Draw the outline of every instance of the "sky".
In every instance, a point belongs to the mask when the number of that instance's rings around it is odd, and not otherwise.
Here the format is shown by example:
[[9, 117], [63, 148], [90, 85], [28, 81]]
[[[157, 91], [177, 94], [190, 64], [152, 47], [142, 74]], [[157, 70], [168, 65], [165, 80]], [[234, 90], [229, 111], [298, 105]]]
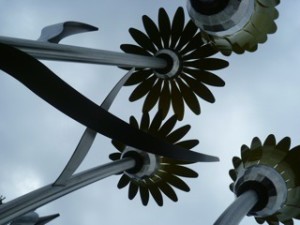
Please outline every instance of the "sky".
[[[185, 179], [192, 190], [188, 193], [177, 191], [179, 201], [175, 203], [164, 197], [164, 207], [158, 207], [152, 199], [145, 208], [138, 197], [131, 201], [127, 197], [127, 188], [120, 190], [116, 186], [120, 176], [112, 176], [61, 198], [36, 210], [41, 215], [60, 213], [60, 217], [52, 222], [53, 225], [124, 224], [161, 225], [165, 224], [182, 225], [212, 224], [233, 200], [234, 196], [228, 187], [231, 182], [228, 172], [232, 167], [231, 160], [233, 156], [239, 156], [241, 144], [250, 145], [252, 139], [256, 136], [263, 140], [270, 134], [274, 134], [278, 141], [287, 136], [291, 137], [293, 146], [300, 144], [300, 106], [298, 98], [300, 96], [299, 55], [300, 47], [298, 43], [298, 36], [300, 32], [300, 18], [299, 14], [300, 0], [281, 1], [278, 9], [281, 15], [277, 21], [278, 31], [269, 37], [268, 41], [259, 47], [256, 52], [226, 57], [219, 54], [218, 57], [228, 60], [230, 64], [228, 68], [215, 72], [226, 82], [226, 86], [221, 88], [211, 88], [217, 101], [212, 105], [200, 99], [202, 110], [200, 117], [188, 112], [184, 120], [177, 125], [191, 124], [192, 128], [187, 137], [199, 139], [200, 143], [194, 150], [203, 153], [218, 156], [221, 161], [216, 163], [200, 163], [190, 166], [199, 173], [198, 179]], [[0, 181], [0, 194], [5, 195], [8, 201], [43, 186], [54, 182], [71, 156], [83, 132], [85, 127], [53, 108], [5, 73], [0, 72]], [[77, 35], [64, 39], [61, 43], [121, 52], [119, 46], [124, 43], [134, 43], [127, 30], [131, 27], [143, 30], [141, 16], [147, 15], [156, 21], [158, 9], [163, 6], [172, 17], [178, 6], [183, 6], [186, 12], [186, 1], [180, 0], [122, 0], [89, 0], [83, 1], [53, 0], [49, 1], [41, 0], [1, 0], [0, 19], [0, 35], [34, 40], [38, 38], [43, 27], [48, 25], [66, 21], [80, 21], [99, 27], [99, 31]], [[46, 65], [63, 79], [93, 101], [100, 104], [116, 83], [124, 74], [124, 70], [111, 66], [42, 61]], [[116, 151], [108, 138], [98, 135], [92, 148], [79, 170], [80, 171], [109, 162], [108, 155]], [[127, 100], [134, 87], [124, 87], [119, 94], [112, 106], [110, 112], [127, 122], [130, 115], [140, 118], [142, 101], [132, 103]], [[244, 218], [241, 225], [256, 224], [253, 218]]]

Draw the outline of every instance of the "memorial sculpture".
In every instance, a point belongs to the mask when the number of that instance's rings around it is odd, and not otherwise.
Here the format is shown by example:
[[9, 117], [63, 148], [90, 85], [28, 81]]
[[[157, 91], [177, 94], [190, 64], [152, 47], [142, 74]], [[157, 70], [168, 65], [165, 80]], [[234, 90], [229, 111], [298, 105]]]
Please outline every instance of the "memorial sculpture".
[[[275, 32], [277, 28], [274, 21], [278, 16], [277, 5], [281, 2], [273, 0], [188, 0], [186, 8], [192, 20], [185, 22], [184, 9], [179, 6], [172, 19], [163, 8], [159, 9], [157, 22], [146, 15], [142, 17], [145, 32], [133, 28], [129, 29], [130, 34], [137, 44], [124, 44], [120, 46], [124, 53], [78, 47], [59, 44], [60, 40], [70, 35], [98, 30], [90, 25], [71, 21], [45, 27], [38, 41], [27, 40], [5, 37], [0, 37], [0, 69], [15, 78], [37, 95], [57, 109], [87, 127], [69, 161], [57, 180], [50, 184], [13, 200], [3, 203], [4, 198], [0, 197], [0, 224], [23, 224], [30, 220], [32, 224], [45, 224], [59, 215], [40, 217], [34, 212], [37, 208], [78, 189], [114, 174], [122, 174], [118, 184], [118, 188], [129, 186], [128, 197], [132, 200], [139, 192], [142, 204], [146, 206], [151, 195], [159, 206], [163, 206], [163, 194], [175, 202], [179, 201], [173, 187], [188, 192], [190, 187], [179, 177], [194, 178], [198, 176], [197, 172], [187, 167], [190, 163], [219, 161], [217, 157], [203, 154], [190, 150], [200, 142], [196, 139], [188, 140], [183, 139], [190, 129], [190, 124], [175, 129], [176, 122], [181, 123], [185, 121], [184, 113], [187, 108], [199, 116], [201, 109], [198, 97], [212, 103], [216, 100], [207, 86], [223, 87], [226, 83], [211, 71], [222, 69], [228, 66], [228, 61], [212, 57], [219, 52], [228, 57], [233, 53], [241, 54], [246, 51], [255, 52], [259, 43], [264, 43], [267, 39], [267, 35]], [[290, 149], [290, 138], [285, 138], [276, 144], [275, 136], [269, 135], [263, 144], [257, 137], [253, 139], [250, 147], [242, 146], [241, 158], [233, 157], [234, 168], [229, 173], [234, 182], [229, 186], [238, 198], [222, 215], [214, 224], [238, 224], [245, 215], [253, 215], [259, 224], [266, 222], [271, 225], [282, 223], [286, 225], [293, 224], [293, 218], [299, 218], [299, 197], [298, 170], [299, 146]], [[99, 107], [66, 83], [38, 60], [53, 60], [112, 65], [128, 70], [126, 74], [116, 85]], [[137, 85], [128, 99], [134, 101], [145, 97], [140, 123], [135, 116], [130, 117], [129, 125], [108, 111], [122, 86]], [[110, 139], [118, 151], [109, 155], [112, 162], [78, 173], [76, 171], [88, 153], [98, 132]], [[149, 111], [156, 111], [154, 118], [150, 119]]]

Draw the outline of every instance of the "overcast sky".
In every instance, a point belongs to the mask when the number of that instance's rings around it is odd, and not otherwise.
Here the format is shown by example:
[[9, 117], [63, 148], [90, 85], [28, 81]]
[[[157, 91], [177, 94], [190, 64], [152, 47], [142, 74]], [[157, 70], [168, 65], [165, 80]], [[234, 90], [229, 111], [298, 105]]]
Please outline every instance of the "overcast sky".
[[[219, 163], [200, 163], [191, 167], [199, 173], [198, 179], [185, 179], [191, 188], [191, 193], [176, 191], [180, 200], [176, 204], [164, 197], [164, 207], [158, 207], [152, 199], [147, 207], [143, 207], [138, 196], [131, 202], [127, 197], [127, 188], [120, 190], [116, 187], [119, 177], [113, 176], [82, 189], [38, 209], [41, 216], [59, 212], [62, 216], [51, 223], [55, 225], [128, 224], [155, 225], [208, 225], [213, 223], [234, 198], [228, 187], [231, 182], [227, 171], [232, 168], [231, 160], [234, 155], [239, 156], [241, 144], [250, 145], [252, 138], [257, 136], [263, 140], [272, 132], [279, 140], [288, 135], [292, 138], [292, 146], [300, 144], [300, 99], [299, 51], [300, 17], [299, 12], [300, 0], [283, 1], [279, 7], [280, 16], [277, 22], [279, 28], [276, 34], [269, 36], [269, 40], [254, 53], [225, 57], [230, 63], [230, 68], [215, 72], [227, 82], [224, 88], [211, 88], [216, 98], [216, 103], [212, 104], [200, 100], [203, 112], [199, 117], [188, 112], [184, 120], [179, 125], [192, 124], [192, 128], [187, 137], [199, 139], [201, 144], [193, 150], [221, 157]], [[80, 124], [66, 116], [46, 103], [5, 73], [0, 72], [0, 159], [0, 193], [10, 200], [37, 188], [53, 182], [61, 172], [75, 148], [85, 128]], [[62, 43], [116, 51], [120, 51], [119, 46], [123, 43], [134, 43], [127, 31], [131, 26], [143, 30], [141, 16], [145, 14], [156, 20], [159, 7], [164, 7], [172, 17], [178, 6], [185, 6], [185, 0], [88, 0], [84, 1], [54, 0], [1, 0], [0, 19], [0, 35], [30, 39], [38, 39], [42, 28], [47, 25], [71, 20], [84, 22], [99, 27], [99, 31], [70, 37]], [[103, 66], [43, 61], [46, 65], [66, 81], [86, 96], [98, 103], [103, 100], [117, 81], [124, 75], [124, 71], [110, 66]], [[105, 136], [98, 135], [95, 143], [80, 169], [82, 170], [108, 162], [108, 155], [116, 150]], [[129, 103], [128, 98], [134, 87], [124, 87], [118, 96], [110, 111], [127, 122], [130, 115], [141, 118], [141, 102]], [[241, 224], [248, 225], [256, 223], [253, 218], [245, 218]]]

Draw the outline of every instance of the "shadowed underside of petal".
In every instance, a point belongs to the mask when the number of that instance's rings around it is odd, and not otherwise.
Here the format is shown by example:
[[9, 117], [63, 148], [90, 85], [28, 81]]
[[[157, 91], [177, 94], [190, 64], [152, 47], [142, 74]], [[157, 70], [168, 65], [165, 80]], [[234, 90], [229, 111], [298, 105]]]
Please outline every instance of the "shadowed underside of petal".
[[160, 33], [157, 26], [156, 25], [153, 21], [153, 20], [148, 17], [149, 16], [144, 15], [143, 17], [143, 21], [144, 27], [149, 37], [157, 47], [159, 49], [163, 48], [162, 46], [162, 42]]
[[163, 8], [160, 8], [159, 11], [159, 15], [158, 20], [159, 24], [159, 28], [164, 45], [164, 47], [169, 47], [170, 36], [171, 32], [171, 23], [169, 17], [166, 12]]
[[145, 80], [152, 75], [153, 75], [153, 71], [149, 69], [145, 69], [143, 70], [139, 70], [133, 73], [129, 78], [125, 84], [125, 86], [132, 85], [134, 85], [140, 83]]
[[155, 84], [151, 90], [149, 92], [144, 102], [143, 108], [143, 112], [148, 112], [155, 106], [158, 101], [160, 97], [162, 84], [163, 81], [160, 78]]
[[167, 141], [171, 143], [173, 143], [177, 142], [183, 138], [189, 131], [191, 127], [190, 125], [184, 125], [186, 126], [181, 127], [176, 130], [172, 131], [166, 138]]
[[220, 78], [214, 74], [210, 72], [199, 69], [195, 69], [185, 68], [183, 70], [184, 74], [187, 74], [204, 83], [209, 85], [214, 86], [221, 87], [225, 85], [225, 82]]
[[187, 149], [191, 149], [198, 145], [199, 143], [199, 141], [195, 139], [193, 140], [189, 140], [177, 142], [176, 145], [178, 145], [182, 147]]
[[142, 55], [151, 56], [151, 55], [148, 51], [141, 47], [136, 45], [130, 44], [122, 44], [120, 47], [123, 51], [127, 53], [134, 54]]
[[142, 81], [134, 90], [130, 96], [129, 100], [131, 101], [135, 101], [141, 98], [147, 94], [150, 91], [154, 84], [157, 78], [155, 77], [157, 76], [152, 76], [146, 80]]
[[177, 116], [179, 120], [182, 120], [184, 116], [184, 105], [183, 98], [175, 82], [173, 81], [171, 81], [171, 90], [172, 96], [171, 94], [172, 105], [174, 112]]
[[177, 43], [180, 38], [182, 32], [184, 28], [185, 19], [184, 15], [184, 11], [182, 7], [179, 7], [176, 12], [173, 19], [172, 26], [171, 39], [171, 43], [170, 47], [173, 48], [175, 47]]
[[215, 99], [213, 95], [209, 89], [199, 81], [192, 78], [184, 74], [182, 74], [182, 78], [186, 81], [189, 86], [194, 92], [196, 94], [203, 99], [207, 101], [212, 103], [215, 102]]
[[164, 182], [160, 182], [159, 184], [158, 182], [158, 186], [161, 191], [172, 200], [175, 202], [179, 201], [178, 200], [177, 196], [175, 192], [172, 187], [168, 184]]
[[185, 84], [183, 83], [181, 79], [177, 78], [179, 79], [176, 80], [179, 87], [182, 95], [185, 102], [193, 112], [197, 115], [199, 115], [201, 111], [200, 109], [200, 105], [197, 99], [197, 98], [190, 88]]
[[129, 31], [131, 35], [137, 43], [145, 49], [153, 53], [157, 52], [157, 50], [153, 43], [149, 38], [149, 37], [142, 32], [134, 28], [130, 28]]
[[171, 103], [171, 92], [169, 84], [167, 81], [164, 81], [163, 84], [163, 86], [161, 94], [159, 101], [159, 111], [161, 111], [163, 118], [165, 118], [169, 111]]

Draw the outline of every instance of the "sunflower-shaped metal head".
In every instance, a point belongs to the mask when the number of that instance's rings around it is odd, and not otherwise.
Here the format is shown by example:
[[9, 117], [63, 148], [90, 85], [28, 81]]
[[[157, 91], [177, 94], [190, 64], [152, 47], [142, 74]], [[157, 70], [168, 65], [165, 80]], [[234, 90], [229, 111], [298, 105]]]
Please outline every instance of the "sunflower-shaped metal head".
[[280, 0], [248, 0], [242, 1], [238, 0], [226, 1], [218, 1], [226, 4], [220, 12], [210, 15], [197, 10], [198, 5], [195, 4], [196, 0], [188, 0], [188, 11], [193, 20], [201, 30], [204, 35], [202, 36], [208, 41], [213, 42], [220, 51], [225, 55], [229, 55], [233, 52], [241, 54], [247, 51], [254, 52], [257, 48], [259, 43], [263, 43], [267, 41], [267, 35], [276, 32], [277, 27], [274, 21], [277, 19], [279, 14], [275, 7], [280, 3]]
[[232, 191], [239, 195], [250, 189], [254, 189], [258, 194], [259, 200], [255, 207], [251, 210], [250, 215], [255, 216], [256, 221], [260, 224], [266, 222], [271, 225], [277, 225], [280, 223], [287, 225], [293, 224], [293, 218], [300, 219], [300, 150], [300, 146], [296, 146], [290, 150], [290, 138], [286, 137], [277, 143], [276, 142], [274, 135], [269, 135], [263, 144], [261, 142], [257, 137], [253, 139], [250, 147], [243, 145], [241, 149], [241, 158], [234, 157], [233, 160], [234, 169], [230, 170], [230, 175], [234, 182], [230, 186]]
[[161, 8], [158, 15], [158, 26], [147, 16], [143, 16], [143, 22], [146, 34], [134, 28], [130, 28], [129, 32], [138, 45], [126, 44], [121, 45], [121, 49], [127, 53], [137, 54], [164, 58], [168, 65], [166, 68], [157, 70], [149, 68], [138, 69], [127, 82], [126, 85], [137, 85], [130, 97], [130, 101], [135, 101], [146, 96], [143, 108], [143, 112], [149, 112], [157, 103], [159, 109], [164, 117], [168, 114], [171, 105], [179, 120], [183, 119], [185, 103], [195, 114], [200, 114], [200, 105], [197, 96], [209, 102], [213, 103], [215, 99], [213, 95], [206, 85], [219, 86], [224, 86], [225, 82], [217, 76], [209, 71], [224, 68], [228, 66], [227, 61], [215, 58], [208, 58], [218, 51], [211, 45], [203, 42], [201, 33], [191, 20], [185, 25], [185, 17], [183, 8], [178, 8], [171, 23], [171, 21], [165, 10]]
[[[178, 199], [173, 187], [177, 188], [183, 191], [187, 192], [191, 189], [180, 177], [196, 178], [199, 175], [194, 171], [184, 166], [187, 162], [175, 160], [143, 152], [125, 145], [116, 141], [112, 141], [113, 145], [117, 148], [119, 152], [113, 153], [110, 155], [110, 159], [115, 160], [138, 153], [142, 157], [143, 165], [139, 171], [127, 171], [122, 174], [118, 184], [119, 189], [129, 186], [128, 197], [132, 200], [140, 191], [140, 195], [143, 205], [148, 205], [149, 197], [151, 195], [159, 206], [163, 206], [163, 194], [170, 198], [172, 200], [176, 202]], [[182, 139], [190, 129], [189, 125], [174, 129], [177, 120], [177, 116], [172, 116], [163, 123], [162, 113], [158, 112], [151, 123], [148, 113], [144, 113], [140, 123], [133, 117], [130, 118], [130, 124], [135, 127], [149, 133], [150, 134], [157, 137], [162, 138], [169, 142], [187, 149], [191, 149], [196, 146], [199, 142], [198, 140], [187, 140], [183, 141]]]

